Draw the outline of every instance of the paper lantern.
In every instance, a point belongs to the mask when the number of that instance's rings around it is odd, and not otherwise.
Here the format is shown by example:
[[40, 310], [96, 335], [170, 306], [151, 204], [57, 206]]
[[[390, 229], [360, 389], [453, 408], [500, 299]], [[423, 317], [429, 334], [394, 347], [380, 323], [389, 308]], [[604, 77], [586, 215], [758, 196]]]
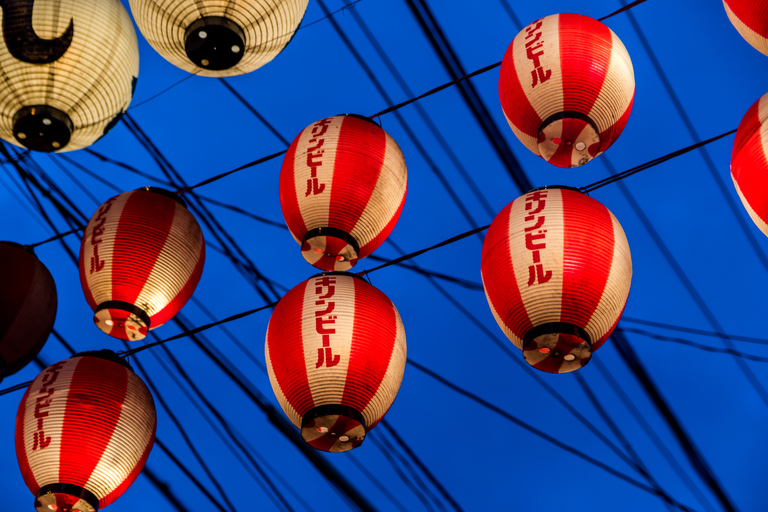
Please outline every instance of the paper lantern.
[[223, 77], [244, 74], [257, 69], [274, 59], [292, 39], [306, 11], [308, 0], [250, 0], [246, 2], [234, 0], [180, 0], [172, 2], [165, 0], [130, 0], [131, 9], [139, 29], [152, 47], [163, 57], [174, 65], [184, 70], [198, 75]]
[[32, 249], [10, 242], [0, 242], [0, 320], [0, 380], [21, 370], [37, 355], [45, 343], [53, 328], [57, 310], [57, 293], [55, 283], [48, 269], [37, 259]]
[[743, 118], [737, 130], [731, 157], [731, 176], [737, 192], [744, 206], [752, 219], [761, 231], [768, 236], [768, 126], [766, 122], [768, 118], [768, 93], [751, 106]]
[[156, 412], [152, 396], [144, 383], [124, 360], [107, 350], [86, 352], [50, 366], [38, 375], [26, 391], [17, 413], [15, 436], [17, 460], [25, 483], [36, 498], [35, 505], [37, 512], [94, 512], [112, 503], [126, 491], [141, 471], [153, 446], [156, 426]]
[[617, 139], [626, 125], [633, 104], [635, 86], [632, 63], [626, 49], [615, 33], [599, 21], [579, 14], [556, 14], [535, 21], [517, 35], [508, 48], [502, 62], [499, 81], [499, 93], [502, 107], [511, 128], [520, 141], [530, 150], [555, 166], [567, 168], [583, 165], [609, 148]]
[[142, 340], [149, 330], [158, 327], [172, 318], [190, 298], [201, 276], [205, 258], [204, 238], [199, 224], [178, 195], [159, 188], [148, 187], [116, 196], [103, 204], [89, 221], [82, 239], [79, 262], [80, 280], [87, 302], [94, 311], [94, 321], [101, 330], [113, 337], [125, 340]]
[[291, 144], [284, 158], [279, 183], [281, 208], [289, 230], [301, 247], [302, 254], [309, 263], [322, 270], [349, 270], [359, 259], [368, 255], [381, 245], [395, 226], [405, 201], [407, 186], [407, 171], [403, 155], [397, 143], [380, 127], [369, 119], [353, 115], [341, 115], [320, 120], [304, 129]]
[[340, 452], [355, 448], [362, 443], [367, 432], [379, 422], [393, 403], [403, 377], [406, 358], [406, 344], [403, 324], [395, 307], [385, 295], [358, 276], [339, 272], [316, 275], [293, 288], [278, 303], [270, 319], [266, 338], [265, 353], [271, 385], [283, 410], [311, 446], [323, 451]]
[[765, 1], [757, 0], [723, 0], [723, 4], [728, 17], [741, 36], [752, 46], [763, 54], [768, 56], [768, 5]]
[[531, 191], [510, 203], [494, 219], [483, 244], [481, 270], [486, 297], [496, 320], [506, 335], [523, 353], [525, 360], [537, 369], [553, 373], [562, 373], [576, 370], [587, 364], [593, 352], [601, 346], [616, 326], [628, 298], [632, 271], [630, 251], [625, 235], [618, 221], [606, 207], [575, 189], [563, 187], [552, 187]]
[[44, 152], [76, 150], [91, 145], [111, 129], [130, 103], [138, 75], [139, 64], [138, 43], [130, 16], [118, 0], [7, 0], [2, 2], [2, 37], [0, 41], [0, 137], [11, 143]]

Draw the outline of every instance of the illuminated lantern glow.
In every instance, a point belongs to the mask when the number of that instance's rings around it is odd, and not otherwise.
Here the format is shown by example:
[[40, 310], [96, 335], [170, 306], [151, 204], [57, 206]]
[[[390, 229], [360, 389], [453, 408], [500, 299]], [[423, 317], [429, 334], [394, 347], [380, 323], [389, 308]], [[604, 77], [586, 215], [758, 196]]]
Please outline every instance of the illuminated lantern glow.
[[768, 93], [751, 106], [743, 118], [737, 130], [731, 157], [731, 176], [736, 190], [746, 210], [754, 222], [763, 233], [768, 237], [768, 124]]
[[581, 166], [605, 151], [618, 139], [628, 121], [634, 98], [635, 84], [632, 64], [626, 49], [615, 33], [599, 21], [582, 15], [566, 13], [548, 16], [535, 21], [518, 34], [507, 49], [500, 68], [499, 93], [502, 107], [508, 122], [518, 139], [531, 151], [556, 166], [566, 168]]
[[112, 503], [124, 493], [141, 471], [153, 446], [156, 427], [156, 411], [151, 394], [144, 383], [126, 362], [110, 350], [82, 353], [48, 367], [35, 378], [22, 399], [17, 414], [15, 433], [16, 455], [23, 479], [30, 490], [36, 496], [35, 507], [38, 512], [56, 510], [60, 512], [94, 512]]
[[113, 197], [100, 207], [87, 224], [81, 246], [79, 262], [80, 280], [86, 300], [94, 312], [94, 321], [101, 330], [113, 337], [130, 341], [143, 339], [150, 329], [157, 328], [175, 316], [190, 298], [200, 279], [204, 265], [205, 253], [203, 234], [195, 218], [178, 195], [159, 188], [148, 187]]
[[574, 189], [563, 187], [552, 187], [532, 191], [518, 198], [504, 208], [493, 221], [483, 244], [481, 270], [486, 297], [495, 319], [510, 341], [523, 351], [524, 358], [533, 368], [552, 373], [563, 373], [576, 370], [588, 363], [593, 352], [601, 346], [614, 329], [622, 313], [628, 297], [632, 272], [631, 257], [628, 243], [620, 223], [604, 205]]
[[763, 1], [753, 0], [723, 0], [723, 4], [728, 17], [732, 24], [743, 38], [752, 46], [760, 52], [768, 56], [768, 7]]
[[386, 240], [397, 222], [405, 201], [407, 189], [407, 171], [404, 157], [397, 143], [377, 124], [366, 118], [354, 115], [341, 115], [317, 121], [303, 130], [291, 144], [284, 158], [279, 181], [280, 202], [285, 221], [294, 239], [301, 244], [302, 255], [313, 266], [326, 271], [345, 271], [353, 267], [359, 259], [368, 256]]
[[93, 144], [114, 126], [131, 101], [138, 76], [139, 64], [138, 42], [131, 18], [119, 0], [5, 0], [0, 3], [2, 10], [2, 34], [0, 38], [0, 137], [11, 143], [37, 151], [52, 152], [77, 150]]
[[152, 47], [163, 57], [174, 65], [186, 71], [202, 76], [226, 77], [248, 73], [261, 67], [276, 57], [291, 41], [303, 18], [308, 4], [308, 0], [250, 0], [246, 2], [234, 0], [130, 0], [131, 9], [139, 29]]
[[7, 376], [14, 374], [27, 365], [41, 350], [53, 328], [57, 310], [57, 293], [54, 281], [49, 271], [36, 257], [32, 249], [10, 242], [0, 242], [0, 266], [3, 270], [0, 274], [0, 382]]
[[338, 272], [317, 275], [293, 288], [278, 303], [270, 319], [265, 344], [265, 352], [271, 386], [283, 410], [294, 425], [301, 429], [303, 438], [316, 449], [331, 452], [342, 452], [358, 447], [363, 441], [367, 432], [377, 424], [392, 405], [402, 380], [406, 359], [406, 343], [403, 325], [395, 306], [384, 294], [358, 276]]

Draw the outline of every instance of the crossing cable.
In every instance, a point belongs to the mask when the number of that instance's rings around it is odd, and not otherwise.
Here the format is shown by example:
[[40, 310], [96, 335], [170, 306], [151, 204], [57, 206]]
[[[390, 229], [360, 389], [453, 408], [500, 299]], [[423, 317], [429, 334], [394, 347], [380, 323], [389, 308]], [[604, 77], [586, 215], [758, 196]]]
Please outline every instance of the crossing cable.
[[402, 512], [409, 512], [407, 508], [377, 479], [375, 475], [372, 474], [364, 464], [360, 463], [354, 455], [348, 453], [346, 457], [357, 467], [359, 471], [367, 477], [382, 493], [385, 496]]
[[12, 173], [8, 170], [5, 163], [1, 163], [0, 166], [13, 184], [24, 198], [27, 202], [23, 201], [10, 185], [6, 184], [5, 180], [0, 180], [3, 186], [14, 199], [25, 209], [32, 219], [34, 219], [43, 229], [47, 230], [49, 228], [41, 221], [42, 216], [40, 212], [32, 209], [35, 207], [34, 200], [30, 197], [25, 192], [16, 181], [13, 177]]
[[638, 319], [622, 315], [622, 321], [640, 324], [660, 328], [693, 334], [721, 338], [739, 341], [755, 343], [764, 345], [768, 344], [768, 339], [764, 339], [751, 337], [728, 334], [719, 332], [715, 332], [692, 328], [678, 326], [652, 321]]
[[768, 362], [768, 357], [759, 356], [745, 353], [734, 349], [722, 348], [714, 347], [694, 342], [690, 340], [674, 337], [665, 336], [638, 329], [622, 326], [623, 331], [641, 335], [653, 339], [661, 341], [671, 342], [713, 353], [726, 354], [758, 362]]

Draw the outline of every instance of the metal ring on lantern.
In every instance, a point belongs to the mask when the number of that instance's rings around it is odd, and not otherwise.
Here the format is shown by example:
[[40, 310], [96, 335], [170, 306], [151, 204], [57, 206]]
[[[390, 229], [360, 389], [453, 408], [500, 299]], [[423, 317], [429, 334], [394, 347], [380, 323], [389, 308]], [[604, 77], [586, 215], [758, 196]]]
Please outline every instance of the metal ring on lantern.
[[16, 112], [13, 118], [13, 135], [19, 143], [30, 150], [45, 152], [52, 152], [60, 150], [66, 147], [70, 140], [73, 129], [73, 124], [69, 116], [60, 110], [48, 105], [32, 105], [23, 107]]
[[207, 16], [199, 19], [190, 25], [185, 31], [185, 51], [189, 59], [198, 66], [205, 69], [217, 71], [229, 69], [238, 64], [244, 55], [245, 45], [245, 33], [238, 24], [226, 17], [214, 16]]
[[185, 200], [178, 194], [174, 192], [158, 187], [147, 186], [135, 190], [140, 191], [145, 191], [155, 193], [172, 199], [183, 206], [188, 209], [188, 206]]
[[36, 496], [38, 500], [45, 495], [52, 494], [66, 494], [80, 499], [84, 501], [93, 508], [94, 512], [99, 511], [99, 499], [93, 493], [82, 487], [76, 485], [64, 483], [56, 483], [41, 487]]
[[142, 309], [130, 303], [123, 301], [111, 300], [113, 301], [106, 301], [99, 304], [94, 311], [94, 315], [100, 311], [107, 309], [112, 309], [124, 311], [137, 317], [149, 331], [150, 327], [150, 316]]
[[302, 245], [312, 238], [323, 236], [330, 236], [342, 240], [351, 246], [354, 251], [354, 258], [349, 258], [352, 259], [359, 257], [360, 249], [358, 242], [353, 236], [340, 229], [331, 227], [314, 228], [307, 232], [302, 239]]

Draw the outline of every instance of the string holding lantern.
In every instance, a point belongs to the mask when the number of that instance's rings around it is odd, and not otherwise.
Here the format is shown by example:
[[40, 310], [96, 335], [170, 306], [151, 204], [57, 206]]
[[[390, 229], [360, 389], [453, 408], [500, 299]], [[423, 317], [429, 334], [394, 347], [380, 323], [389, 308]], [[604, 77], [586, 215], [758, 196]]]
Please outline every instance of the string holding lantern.
[[53, 328], [57, 310], [57, 292], [54, 280], [47, 268], [39, 260], [32, 249], [15, 243], [0, 241], [0, 268], [5, 269], [0, 274], [0, 383], [6, 377], [19, 371], [35, 358], [46, 342]]
[[308, 5], [308, 0], [251, 0], [247, 2], [232, 0], [182, 0], [171, 2], [160, 0], [130, 0], [131, 9], [139, 29], [152, 47], [164, 58], [174, 65], [188, 72], [203, 76], [225, 77], [248, 73], [261, 67], [275, 58], [290, 42], [302, 21]]
[[582, 166], [605, 151], [618, 139], [628, 120], [633, 103], [635, 88], [633, 68], [628, 52], [616, 34], [601, 22], [579, 14], [564, 13], [548, 16], [535, 21], [516, 36], [505, 53], [500, 70], [499, 93], [501, 104], [509, 125], [519, 140], [531, 151], [556, 166], [566, 168]]
[[17, 459], [24, 482], [36, 498], [35, 507], [38, 512], [95, 512], [112, 503], [124, 493], [141, 471], [153, 446], [156, 427], [156, 411], [151, 394], [144, 383], [124, 360], [110, 350], [82, 353], [52, 365], [41, 372], [30, 385], [20, 403], [16, 418], [15, 437]]
[[743, 38], [754, 48], [768, 57], [768, 9], [763, 1], [751, 0], [723, 0], [723, 4], [729, 20]]
[[139, 65], [138, 42], [131, 18], [119, 0], [50, 0], [45, 2], [25, 0], [2, 2], [2, 37], [0, 41], [0, 137], [10, 143], [43, 152], [71, 151], [89, 146], [108, 132], [117, 122], [130, 103], [137, 81]]
[[732, 151], [731, 162], [731, 176], [736, 190], [746, 210], [753, 221], [764, 234], [768, 237], [768, 92], [752, 105], [746, 113], [739, 125], [736, 134]]
[[341, 271], [349, 269], [380, 246], [392, 231], [401, 213], [407, 193], [407, 169], [402, 151], [390, 135], [370, 119], [354, 115], [340, 115], [317, 121], [306, 128], [294, 139], [284, 158], [280, 175], [279, 188], [281, 208], [287, 225], [293, 237], [301, 246], [302, 256], [312, 265], [322, 270]]
[[585, 365], [613, 331], [622, 313], [628, 297], [631, 282], [632, 268], [629, 246], [622, 227], [612, 213], [599, 202], [570, 187], [550, 187], [534, 190], [518, 198], [505, 207], [492, 222], [483, 244], [481, 270], [486, 297], [495, 319], [508, 338], [521, 350], [526, 361], [535, 368], [549, 373], [563, 373], [577, 370]]
[[293, 424], [300, 429], [306, 442], [317, 449], [330, 452], [348, 451], [361, 445], [366, 435], [383, 417], [394, 401], [403, 377], [406, 359], [406, 344], [404, 328], [397, 309], [385, 295], [358, 276], [342, 272], [331, 272], [317, 275], [293, 288], [279, 301], [270, 318], [265, 345], [265, 355], [271, 385], [281, 407]]
[[148, 187], [124, 193], [107, 200], [96, 212], [86, 226], [80, 249], [79, 266], [81, 285], [86, 299], [94, 312], [93, 320], [102, 331], [116, 338], [130, 341], [143, 339], [150, 329], [159, 327], [175, 316], [191, 297], [201, 277], [205, 259], [205, 248], [203, 234], [197, 221], [180, 195], [155, 187]]

